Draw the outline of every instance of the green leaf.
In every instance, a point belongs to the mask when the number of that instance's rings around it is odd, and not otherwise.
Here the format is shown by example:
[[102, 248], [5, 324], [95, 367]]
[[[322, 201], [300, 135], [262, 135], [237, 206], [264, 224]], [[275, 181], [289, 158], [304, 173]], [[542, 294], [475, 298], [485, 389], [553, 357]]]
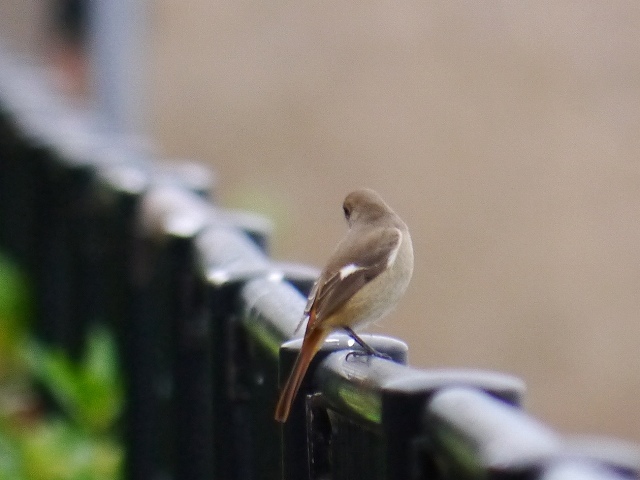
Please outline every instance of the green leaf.
[[123, 389], [119, 375], [115, 341], [106, 329], [95, 329], [89, 335], [85, 355], [80, 363], [73, 362], [67, 355], [60, 351], [47, 348], [35, 343], [31, 344], [28, 350], [27, 361], [33, 375], [51, 394], [67, 415], [81, 427], [97, 433], [105, 432], [112, 428], [121, 413], [123, 404]]
[[117, 477], [122, 463], [122, 450], [112, 441], [103, 437], [96, 437], [76, 428], [60, 419], [54, 419], [39, 425], [35, 428], [24, 430], [21, 439], [21, 452], [26, 478], [37, 480], [89, 479], [94, 480], [112, 480]]
[[0, 377], [2, 378], [19, 373], [22, 368], [19, 353], [23, 343], [27, 336], [31, 311], [31, 302], [32, 298], [25, 275], [17, 265], [0, 252]]
[[15, 439], [11, 438], [3, 428], [0, 432], [0, 480], [20, 480], [25, 478], [23, 474], [19, 447]]

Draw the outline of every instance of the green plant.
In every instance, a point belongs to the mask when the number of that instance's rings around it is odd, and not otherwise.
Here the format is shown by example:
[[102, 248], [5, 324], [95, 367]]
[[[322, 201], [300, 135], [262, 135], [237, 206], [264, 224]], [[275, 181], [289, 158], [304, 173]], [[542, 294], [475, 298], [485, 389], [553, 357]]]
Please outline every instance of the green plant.
[[[97, 328], [90, 332], [85, 353], [80, 361], [74, 361], [63, 352], [36, 342], [29, 331], [29, 290], [20, 269], [0, 254], [0, 480], [114, 480], [120, 477], [123, 450], [118, 441], [116, 426], [122, 410], [123, 390], [118, 368], [116, 345], [111, 333], [106, 328]], [[43, 390], [58, 406], [54, 409], [45, 409], [40, 394]]]
[[24, 346], [24, 342], [28, 334], [29, 322], [31, 314], [30, 303], [31, 296], [26, 277], [16, 263], [0, 252], [0, 381], [10, 376], [22, 373], [21, 350]]
[[30, 372], [50, 393], [66, 414], [81, 428], [97, 434], [108, 432], [121, 413], [123, 400], [123, 391], [117, 368], [117, 351], [114, 340], [105, 328], [97, 328], [90, 333], [84, 358], [79, 362], [74, 362], [62, 351], [44, 347], [36, 342], [30, 344], [26, 357]]

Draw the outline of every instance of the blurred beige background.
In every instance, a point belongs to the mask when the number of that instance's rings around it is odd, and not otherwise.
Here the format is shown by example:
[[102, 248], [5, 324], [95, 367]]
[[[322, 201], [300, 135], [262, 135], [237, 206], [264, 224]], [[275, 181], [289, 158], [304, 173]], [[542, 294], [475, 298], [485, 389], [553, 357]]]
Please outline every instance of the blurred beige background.
[[496, 369], [519, 374], [529, 386], [528, 408], [563, 431], [613, 434], [640, 441], [640, 52], [640, 5], [636, 2], [450, 2], [397, 1], [349, 2], [260, 2], [245, 0], [175, 2], [157, 2], [152, 16], [152, 131], [169, 154], [204, 159], [220, 171], [222, 203], [260, 208], [278, 220], [275, 256], [321, 265], [345, 230], [340, 207], [344, 194], [361, 184], [377, 189], [411, 226], [417, 262], [412, 286], [397, 312], [375, 330], [408, 340], [412, 363], [421, 366], [460, 366]]
[[38, 57], [42, 56], [47, 43], [47, 28], [49, 24], [47, 20], [47, 3], [40, 0], [1, 0], [0, 5], [0, 37], [4, 46], [15, 52], [22, 54], [34, 55]]
[[276, 220], [275, 257], [321, 265], [345, 230], [340, 207], [344, 195], [358, 185], [376, 188], [408, 223], [414, 238], [416, 265], [412, 286], [398, 310], [374, 331], [399, 336], [410, 344], [411, 363], [422, 367], [451, 366], [496, 369], [520, 375], [528, 384], [527, 408], [563, 432], [607, 434], [640, 441], [640, 34], [640, 4], [633, 1], [593, 2], [429, 2], [417, 1], [321, 2], [193, 1], [159, 0], [150, 5], [149, 71], [149, 130], [168, 156], [197, 158], [214, 166], [221, 176], [221, 203], [260, 210]]

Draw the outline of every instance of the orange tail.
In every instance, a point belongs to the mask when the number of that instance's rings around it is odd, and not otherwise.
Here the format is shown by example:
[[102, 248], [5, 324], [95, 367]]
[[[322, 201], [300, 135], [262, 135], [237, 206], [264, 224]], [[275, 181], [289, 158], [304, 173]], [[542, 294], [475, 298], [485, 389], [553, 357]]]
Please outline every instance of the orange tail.
[[316, 328], [308, 333], [304, 338], [302, 347], [294, 364], [293, 368], [283, 389], [279, 398], [275, 413], [275, 420], [282, 423], [287, 421], [293, 401], [304, 378], [306, 372], [313, 358], [322, 345], [329, 332], [323, 329]]

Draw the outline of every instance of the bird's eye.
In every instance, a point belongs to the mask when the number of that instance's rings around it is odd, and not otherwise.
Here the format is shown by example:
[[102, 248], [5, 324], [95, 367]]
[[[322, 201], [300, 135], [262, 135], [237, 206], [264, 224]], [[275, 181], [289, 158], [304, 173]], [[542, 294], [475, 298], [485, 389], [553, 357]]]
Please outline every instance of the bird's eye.
[[351, 212], [350, 208], [345, 205], [344, 207], [343, 205], [343, 211], [346, 219], [347, 217], [347, 220], [350, 216]]

